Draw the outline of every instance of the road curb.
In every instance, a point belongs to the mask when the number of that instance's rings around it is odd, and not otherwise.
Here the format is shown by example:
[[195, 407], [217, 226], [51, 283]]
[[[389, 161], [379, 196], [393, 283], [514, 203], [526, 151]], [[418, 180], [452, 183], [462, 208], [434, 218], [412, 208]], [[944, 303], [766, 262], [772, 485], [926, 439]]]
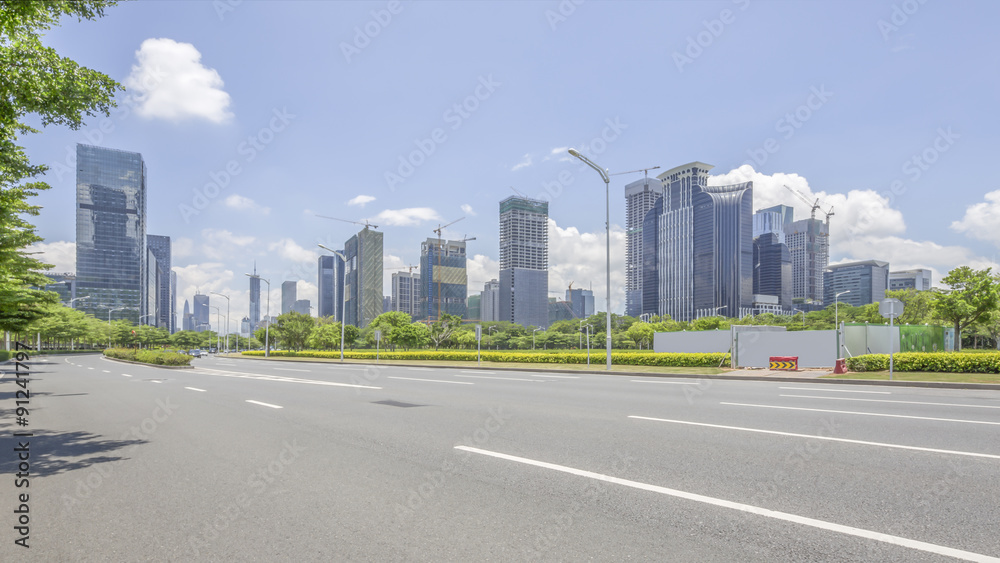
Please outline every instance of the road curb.
[[[542, 369], [498, 367], [428, 365], [429, 364], [386, 364], [352, 361], [348, 365], [384, 367], [416, 367], [446, 369], [462, 369], [517, 372], [532, 371], [542, 373], [556, 373], [637, 377], [674, 378], [703, 380], [707, 379], [733, 381], [768, 381], [773, 382], [841, 384], [952, 389], [1000, 390], [1000, 384], [961, 383], [953, 382], [894, 381], [857, 379], [834, 379], [776, 376], [732, 376], [723, 374], [709, 375], [659, 373], [589, 370]], [[298, 361], [311, 361], [322, 360], [319, 358], [302, 358], [291, 360], [282, 357], [268, 358], [249, 356], [238, 356], [244, 359], [275, 361], [294, 363]], [[340, 364], [335, 361], [319, 361], [318, 363]]]
[[150, 367], [166, 369], [194, 369], [194, 366], [189, 365], [187, 366], [173, 366], [159, 365], [133, 361], [119, 359], [106, 356], [102, 356], [102, 359], [112, 361], [136, 365], [140, 365]]

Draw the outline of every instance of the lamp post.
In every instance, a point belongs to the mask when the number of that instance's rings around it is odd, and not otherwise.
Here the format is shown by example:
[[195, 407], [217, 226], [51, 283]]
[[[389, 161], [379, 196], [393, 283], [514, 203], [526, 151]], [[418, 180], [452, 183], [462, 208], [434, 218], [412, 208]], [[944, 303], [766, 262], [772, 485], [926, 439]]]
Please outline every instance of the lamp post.
[[91, 297], [89, 296], [82, 296], [84, 297], [79, 297], [70, 299], [68, 307], [73, 308], [73, 304], [75, 301], [88, 299]]
[[590, 324], [586, 324], [588, 325], [585, 325], [587, 329], [587, 364], [589, 367], [590, 363], [590, 329], [594, 327]]
[[230, 296], [215, 292], [210, 293], [216, 295], [223, 297], [227, 299], [227, 312], [226, 319], [227, 317], [226, 330], [227, 334], [225, 340], [226, 350], [228, 354], [229, 351], [229, 345], [228, 338], [230, 330], [230, 319], [229, 315], [230, 311]]
[[794, 309], [793, 307], [793, 312], [798, 312], [802, 313], [802, 323], [805, 328], [805, 312], [804, 310]]
[[108, 348], [111, 348], [111, 314], [115, 311], [124, 310], [129, 308], [127, 307], [119, 307], [121, 308], [116, 308], [109, 310], [108, 316], [109, 336], [109, 343]]
[[536, 332], [540, 330], [545, 330], [542, 328], [534, 328], [532, 334], [532, 350], [535, 350], [535, 332]]
[[[491, 326], [487, 328], [490, 335], [491, 335], [494, 330], [497, 330], [497, 327], [493, 326]], [[496, 345], [496, 350], [499, 350], [498, 343]]]
[[603, 169], [587, 158], [575, 149], [568, 149], [569, 154], [579, 159], [587, 165], [599, 173], [606, 186], [606, 310], [606, 369], [611, 371], [611, 347], [612, 343], [611, 328], [610, 297], [611, 288], [610, 271], [610, 204], [609, 187], [610, 179], [607, 170]]
[[[345, 287], [341, 290], [342, 296], [341, 325], [342, 330], [340, 342], [341, 346], [340, 355], [340, 360], [342, 364], [344, 360], [344, 347], [346, 323], [346, 271], [345, 274]], [[333, 253], [343, 261], [342, 271], [346, 266], [347, 259], [345, 254], [339, 251], [331, 249], [321, 244], [318, 244], [319, 247]], [[334, 280], [335, 284], [336, 286], [336, 280]]]
[[267, 319], [265, 327], [265, 358], [269, 357], [269, 327], [270, 323], [269, 308], [270, 286], [269, 280], [263, 278], [256, 274], [245, 273], [246, 276], [264, 281], [267, 285], [267, 294], [268, 294], [266, 314]]
[[217, 340], [216, 351], [218, 352], [220, 345], [220, 338], [218, 330], [221, 326], [220, 318], [221, 314], [221, 309], [216, 306], [210, 306], [211, 309], [215, 309], [217, 314], [217, 321], [216, 325], [217, 329]]
[[[851, 290], [846, 290], [835, 294], [835, 330], [838, 331], [838, 337], [839, 335], [840, 328], [839, 325], [839, 296], [851, 292]], [[838, 357], [842, 354], [843, 346], [843, 342], [840, 342], [840, 350], [838, 350]]]

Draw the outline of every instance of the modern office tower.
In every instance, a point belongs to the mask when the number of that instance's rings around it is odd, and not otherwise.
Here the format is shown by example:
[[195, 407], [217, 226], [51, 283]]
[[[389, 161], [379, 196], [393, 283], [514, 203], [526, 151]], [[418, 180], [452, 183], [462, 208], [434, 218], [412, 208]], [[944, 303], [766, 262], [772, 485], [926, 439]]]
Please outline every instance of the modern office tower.
[[722, 315], [728, 317], [741, 318], [751, 313], [753, 292], [752, 181], [740, 184], [725, 186], [704, 186], [693, 198], [694, 238], [693, 242], [694, 306], [696, 316]]
[[78, 308], [72, 300], [76, 297], [75, 290], [75, 282], [76, 278], [75, 274], [69, 273], [58, 274], [46, 273], [45, 276], [50, 279], [52, 283], [44, 285], [44, 290], [57, 293], [61, 302], [67, 306], [71, 305], [75, 308]]
[[287, 313], [293, 310], [297, 299], [297, 281], [284, 281], [281, 286], [281, 314]]
[[143, 299], [142, 310], [145, 312], [140, 316], [139, 323], [145, 325], [156, 326], [159, 313], [159, 289], [160, 269], [157, 263], [156, 257], [151, 249], [147, 247], [144, 273], [143, 278]]
[[466, 320], [475, 321], [481, 321], [481, 304], [482, 294], [475, 294], [477, 295], [472, 295], [467, 298], [466, 307]]
[[260, 322], [261, 316], [261, 310], [260, 293], [261, 281], [257, 274], [254, 262], [253, 276], [249, 278], [249, 293], [250, 303], [249, 318], [252, 326], [251, 331], [256, 330]]
[[146, 267], [150, 279], [154, 281], [156, 289], [155, 298], [155, 310], [149, 310], [148, 314], [154, 315], [143, 320], [144, 324], [170, 329], [174, 311], [172, 305], [172, 297], [170, 281], [172, 272], [171, 267], [171, 240], [169, 236], [155, 235], [147, 235], [146, 239], [148, 248], [155, 258], [155, 269], [151, 264]]
[[[792, 269], [791, 256], [787, 246], [782, 242], [783, 238], [783, 232], [766, 232], [754, 238], [753, 247], [753, 286], [754, 302], [765, 302], [757, 296], [772, 296], [776, 298], [775, 304], [783, 311], [789, 311], [792, 307]], [[761, 214], [754, 214], [755, 219]], [[755, 310], [760, 309], [755, 306]]]
[[383, 296], [383, 304], [382, 311], [383, 313], [392, 311], [392, 300], [391, 296]]
[[77, 163], [76, 250], [77, 297], [90, 296], [76, 302], [76, 308], [101, 319], [107, 319], [112, 309], [125, 308], [113, 312], [112, 318], [127, 319], [135, 323], [146, 313], [145, 291], [146, 241], [146, 168], [141, 154], [87, 145], [78, 144], [76, 148]]
[[466, 245], [465, 241], [451, 241], [435, 238], [428, 238], [421, 246], [420, 273], [420, 307], [419, 318], [436, 321], [444, 314], [454, 315], [464, 318], [466, 314], [466, 303], [468, 278], [467, 274]]
[[903, 270], [889, 273], [889, 290], [914, 289], [921, 291], [927, 291], [931, 289], [931, 271], [927, 269], [914, 269], [910, 270]]
[[699, 162], [693, 162], [667, 171], [657, 177], [664, 183], [663, 207], [657, 224], [657, 281], [659, 285], [657, 315], [669, 314], [673, 319], [687, 321], [695, 318], [694, 300], [694, 196], [707, 186], [708, 176], [712, 166]]
[[414, 274], [411, 272], [394, 272], [391, 277], [391, 292], [392, 306], [393, 310], [403, 312], [409, 314], [412, 320], [420, 318], [420, 282], [421, 278], [420, 274]]
[[662, 195], [663, 185], [661, 181], [655, 178], [651, 179], [647, 177], [625, 185], [626, 212], [626, 315], [635, 317], [642, 314], [643, 277], [642, 272], [643, 263], [644, 219], [647, 213]]
[[[874, 260], [868, 260], [834, 265], [826, 268], [824, 279], [824, 302], [828, 304], [834, 303], [835, 299], [839, 302], [856, 306], [861, 306], [885, 300], [885, 292], [889, 286], [889, 262]], [[837, 299], [835, 294], [850, 290]]]
[[176, 305], [177, 289], [176, 291], [177, 281], [176, 273], [172, 269], [169, 274], [170, 285], [169, 306], [169, 313], [170, 325], [169, 332], [172, 334], [177, 332], [177, 324]]
[[332, 317], [339, 322], [343, 317], [344, 265], [344, 261], [338, 256], [333, 256], [320, 256], [318, 262], [318, 305], [317, 316], [322, 317]]
[[240, 334], [243, 336], [249, 337], [253, 331], [251, 320], [247, 317], [243, 317], [241, 321], [240, 328]]
[[548, 248], [548, 202], [513, 196], [500, 201], [500, 281], [499, 294], [500, 307], [498, 320], [514, 322], [523, 326], [544, 327], [548, 325], [548, 274], [547, 270]]
[[791, 254], [793, 277], [793, 299], [801, 299], [805, 303], [822, 304], [824, 300], [824, 273], [829, 261], [829, 225], [821, 220], [811, 218], [792, 222], [786, 233], [786, 243]]
[[577, 289], [569, 289], [566, 291], [565, 300], [569, 305], [572, 314], [572, 318], [582, 319], [595, 314], [594, 297], [593, 291], [586, 289], [579, 288]]
[[193, 330], [200, 332], [209, 330], [210, 326], [210, 302], [209, 295], [196, 294], [193, 299]]
[[182, 318], [182, 325], [181, 330], [190, 331], [194, 330], [194, 317], [190, 310], [189, 301], [185, 299], [184, 304]]
[[501, 320], [499, 317], [500, 307], [500, 284], [497, 279], [493, 279], [484, 284], [483, 292], [481, 292], [480, 311], [480, 318], [482, 322], [493, 322]]
[[306, 299], [301, 300], [297, 300], [295, 301], [291, 310], [307, 316], [311, 315], [310, 310], [311, 307], [310, 300]]
[[[794, 207], [783, 205], [776, 205], [771, 207], [758, 210], [755, 214], [777, 213], [779, 217], [778, 222], [781, 232], [787, 232], [794, 221]], [[754, 236], [761, 234], [757, 232], [755, 222], [755, 229]], [[772, 233], [777, 231], [768, 231]]]
[[663, 206], [664, 200], [660, 197], [646, 214], [643, 220], [643, 244], [642, 265], [640, 274], [642, 278], [642, 287], [640, 315], [660, 315], [659, 285], [659, 222], [663, 212]]
[[383, 294], [383, 233], [366, 227], [345, 243], [345, 255], [347, 259], [345, 269], [345, 288], [347, 302], [344, 314], [347, 323], [363, 329], [381, 313]]
[[786, 241], [786, 230], [781, 214], [777, 212], [760, 210], [753, 214], [753, 229], [752, 236], [755, 239], [764, 234], [773, 234], [777, 235], [780, 243], [784, 244]]

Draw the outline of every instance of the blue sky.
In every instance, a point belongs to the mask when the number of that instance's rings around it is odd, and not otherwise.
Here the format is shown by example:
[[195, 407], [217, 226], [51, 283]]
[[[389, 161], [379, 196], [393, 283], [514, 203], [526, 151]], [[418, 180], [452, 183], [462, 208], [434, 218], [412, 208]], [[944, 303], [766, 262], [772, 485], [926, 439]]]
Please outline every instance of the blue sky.
[[[216, 2], [131, 2], [113, 8], [98, 22], [67, 21], [45, 37], [56, 50], [129, 86], [108, 121], [93, 119], [80, 131], [51, 128], [23, 139], [33, 160], [51, 165], [37, 225], [46, 242], [38, 247], [59, 271], [73, 270], [75, 178], [69, 156], [78, 141], [142, 153], [148, 168], [148, 231], [173, 237], [180, 306], [198, 289], [231, 294], [234, 319], [246, 314], [251, 263], [278, 288], [283, 280], [299, 279], [300, 298], [315, 300], [317, 242], [339, 249], [358, 227], [320, 218], [316, 214], [376, 223], [385, 234], [386, 294], [392, 269], [419, 262], [419, 246], [439, 224], [465, 217], [444, 234], [470, 238], [470, 294], [498, 274], [498, 202], [518, 191], [550, 201], [550, 289], [556, 297], [570, 282], [595, 289], [598, 309], [604, 310], [604, 187], [596, 173], [567, 158], [565, 148], [576, 147], [613, 173], [656, 166], [662, 171], [695, 160], [715, 165], [713, 184], [754, 180], [756, 208], [785, 202], [804, 217], [809, 208], [781, 186], [787, 184], [833, 208], [831, 262], [873, 258], [891, 261], [891, 268], [929, 267], [938, 278], [956, 265], [993, 266], [1000, 235], [1000, 191], [984, 168], [998, 152], [998, 40], [991, 25], [1000, 15], [996, 2], [887, 1], [777, 2], [746, 0], [710, 2], [281, 2], [220, 0]], [[624, 185], [642, 174], [612, 177], [612, 311], [624, 308]]]

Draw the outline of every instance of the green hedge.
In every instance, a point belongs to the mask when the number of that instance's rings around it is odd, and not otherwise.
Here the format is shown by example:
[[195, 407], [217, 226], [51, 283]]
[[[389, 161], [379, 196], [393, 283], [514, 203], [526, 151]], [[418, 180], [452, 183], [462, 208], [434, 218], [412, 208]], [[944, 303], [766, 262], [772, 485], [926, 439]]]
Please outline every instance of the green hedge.
[[185, 366], [190, 364], [192, 358], [186, 355], [173, 352], [150, 350], [140, 350], [128, 348], [104, 349], [104, 355], [113, 358], [156, 365], [177, 366]]
[[[718, 367], [721, 363], [727, 367], [729, 359], [728, 354], [718, 353], [661, 353], [612, 352], [612, 363], [619, 365], [635, 365], [681, 367]], [[509, 351], [483, 351], [481, 357], [483, 361], [497, 362], [544, 363], [561, 364], [587, 364], [587, 354], [578, 352], [540, 353]], [[434, 360], [457, 361], [476, 361], [478, 354], [474, 351], [444, 350], [422, 350], [403, 352], [380, 352], [377, 358], [385, 360]], [[269, 353], [275, 357], [328, 358], [339, 359], [340, 351], [289, 351], [279, 350]], [[344, 356], [350, 359], [375, 360], [376, 352], [372, 350], [345, 351]], [[606, 358], [605, 353], [590, 353], [591, 364], [603, 364]], [[264, 351], [244, 351], [242, 355], [255, 356], [264, 356]]]
[[[968, 354], [961, 352], [942, 352], [932, 353], [912, 352], [894, 354], [893, 361], [893, 367], [895, 371], [906, 372], [943, 372], [966, 373], [1000, 373], [1000, 352]], [[849, 370], [859, 372], [889, 370], [889, 356], [885, 354], [870, 354], [847, 358], [847, 366]]]
[[0, 350], [0, 363], [9, 359], [12, 353], [5, 350]]

